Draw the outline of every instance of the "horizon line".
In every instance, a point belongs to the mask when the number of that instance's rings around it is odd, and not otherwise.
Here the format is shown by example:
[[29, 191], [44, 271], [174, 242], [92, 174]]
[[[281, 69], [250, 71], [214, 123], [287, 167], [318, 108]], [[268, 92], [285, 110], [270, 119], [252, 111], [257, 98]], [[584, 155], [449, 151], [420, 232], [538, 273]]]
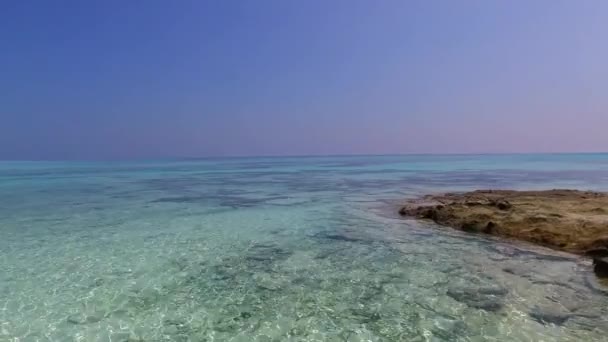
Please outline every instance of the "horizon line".
[[598, 152], [592, 152], [586, 151], [584, 152], [479, 152], [475, 153], [459, 152], [444, 152], [438, 153], [434, 152], [418, 153], [389, 153], [371, 154], [367, 153], [329, 154], [291, 154], [247, 155], [185, 156], [150, 157], [120, 158], [78, 159], [0, 159], [0, 163], [3, 162], [142, 162], [165, 161], [187, 161], [202, 160], [225, 159], [245, 159], [268, 158], [301, 158], [346, 157], [369, 157], [412, 156], [485, 156], [532, 155], [581, 155], [608, 154], [608, 151]]

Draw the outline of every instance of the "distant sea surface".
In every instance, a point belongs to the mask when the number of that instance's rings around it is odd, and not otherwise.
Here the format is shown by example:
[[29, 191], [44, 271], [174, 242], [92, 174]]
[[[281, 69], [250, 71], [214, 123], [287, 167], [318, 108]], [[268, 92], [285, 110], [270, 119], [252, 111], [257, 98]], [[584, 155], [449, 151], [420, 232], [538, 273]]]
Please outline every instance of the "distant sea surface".
[[608, 154], [556, 154], [548, 155], [473, 155], [365, 156], [278, 158], [245, 158], [133, 162], [0, 162], [0, 341], [502, 341], [606, 341], [608, 334], [608, 292], [594, 278], [590, 261], [524, 243], [462, 233], [429, 223], [399, 218], [396, 214], [400, 200], [428, 193], [486, 188], [531, 189], [570, 188], [608, 191]]

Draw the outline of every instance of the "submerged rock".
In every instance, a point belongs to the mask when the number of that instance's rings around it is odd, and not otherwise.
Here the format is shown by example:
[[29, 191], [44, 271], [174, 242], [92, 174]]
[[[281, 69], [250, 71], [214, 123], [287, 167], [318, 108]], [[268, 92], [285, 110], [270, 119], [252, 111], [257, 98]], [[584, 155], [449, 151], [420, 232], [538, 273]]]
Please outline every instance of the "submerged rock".
[[494, 312], [499, 311], [504, 305], [501, 299], [509, 292], [505, 289], [496, 287], [490, 287], [486, 288], [449, 288], [446, 294], [453, 299], [470, 307], [487, 311]]
[[67, 317], [67, 322], [73, 324], [84, 324], [86, 321], [86, 317], [84, 317], [80, 315], [71, 315]]
[[323, 231], [316, 234], [313, 236], [319, 239], [347, 242], [361, 242], [365, 240], [361, 235], [354, 231], [344, 229], [330, 232]]
[[289, 257], [293, 252], [284, 249], [272, 243], [256, 243], [251, 246], [247, 251], [246, 260], [254, 262], [270, 262], [278, 260], [283, 260]]
[[69, 323], [77, 325], [84, 324], [96, 323], [100, 321], [104, 318], [104, 314], [101, 312], [96, 312], [94, 313], [89, 315], [79, 314], [75, 314], [68, 316], [67, 321]]
[[536, 307], [532, 311], [528, 313], [529, 316], [538, 322], [544, 324], [548, 324], [563, 325], [567, 321], [575, 315], [567, 312], [562, 312], [555, 309], [549, 309], [545, 308], [543, 309]]
[[353, 319], [361, 323], [370, 323], [378, 321], [382, 318], [379, 312], [356, 308], [352, 308], [350, 311], [351, 314]]

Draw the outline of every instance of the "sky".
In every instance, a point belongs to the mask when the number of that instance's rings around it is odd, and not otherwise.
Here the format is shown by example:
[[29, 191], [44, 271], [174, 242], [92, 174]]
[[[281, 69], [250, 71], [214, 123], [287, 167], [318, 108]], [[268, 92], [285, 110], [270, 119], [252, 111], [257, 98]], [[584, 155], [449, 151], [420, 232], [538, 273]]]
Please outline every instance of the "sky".
[[0, 2], [0, 159], [124, 159], [226, 156], [437, 153], [608, 152], [608, 0], [427, 1], [393, 0], [369, 1], [354, 0], [164, 1], [61, 1], [8, 0]]

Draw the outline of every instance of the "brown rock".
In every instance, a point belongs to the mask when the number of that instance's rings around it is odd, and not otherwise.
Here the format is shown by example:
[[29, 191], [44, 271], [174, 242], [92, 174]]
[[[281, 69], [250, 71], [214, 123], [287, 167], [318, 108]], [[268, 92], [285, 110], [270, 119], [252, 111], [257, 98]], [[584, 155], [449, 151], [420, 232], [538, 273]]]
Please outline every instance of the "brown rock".
[[484, 233], [514, 238], [569, 252], [604, 257], [608, 257], [608, 194], [595, 192], [571, 190], [525, 191], [495, 190], [479, 190], [466, 193], [453, 193], [426, 196], [420, 199], [407, 202], [400, 210], [400, 215], [424, 219], [430, 219], [439, 224], [471, 232]]
[[498, 209], [503, 210], [507, 210], [511, 209], [512, 205], [508, 201], [504, 200], [499, 200], [493, 203]]

